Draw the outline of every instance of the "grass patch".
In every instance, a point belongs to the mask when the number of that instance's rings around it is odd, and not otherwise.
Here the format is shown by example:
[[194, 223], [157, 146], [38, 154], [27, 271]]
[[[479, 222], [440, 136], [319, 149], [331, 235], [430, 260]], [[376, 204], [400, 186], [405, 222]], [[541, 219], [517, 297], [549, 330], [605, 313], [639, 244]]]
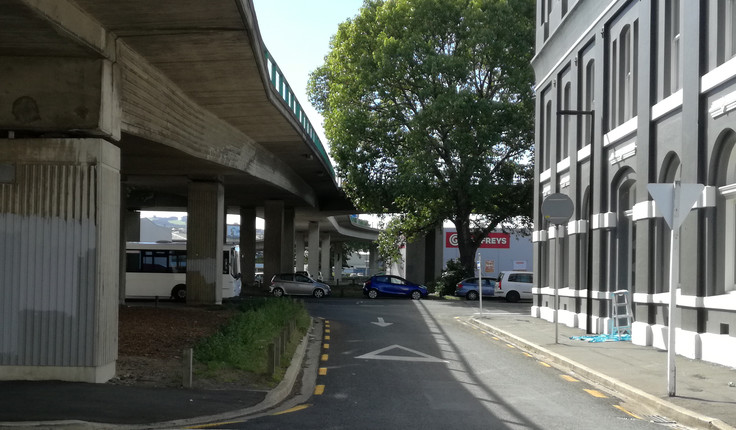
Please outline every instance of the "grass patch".
[[[275, 383], [280, 381], [299, 342], [309, 328], [310, 318], [302, 302], [285, 298], [266, 298], [247, 301], [240, 305], [240, 311], [225, 326], [212, 336], [205, 339], [194, 347], [194, 358], [198, 364], [196, 372], [199, 377], [222, 379], [241, 378], [243, 374], [250, 374], [263, 380]], [[268, 345], [276, 340], [293, 320], [295, 328], [288, 341], [286, 350], [282, 352], [280, 359], [281, 365], [274, 375], [267, 375], [268, 363]]]

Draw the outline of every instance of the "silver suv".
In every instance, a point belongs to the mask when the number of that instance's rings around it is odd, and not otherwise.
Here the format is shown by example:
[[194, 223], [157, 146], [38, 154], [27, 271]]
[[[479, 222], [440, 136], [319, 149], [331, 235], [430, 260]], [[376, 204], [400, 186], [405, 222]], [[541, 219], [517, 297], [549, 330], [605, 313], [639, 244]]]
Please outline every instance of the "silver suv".
[[321, 298], [331, 294], [331, 290], [329, 285], [315, 280], [302, 274], [296, 273], [283, 273], [274, 275], [271, 280], [270, 291], [275, 297], [280, 297], [284, 295], [311, 295], [317, 298]]
[[506, 271], [501, 273], [500, 271], [497, 282], [497, 288], [495, 292], [495, 297], [505, 297], [506, 300], [510, 302], [516, 302], [522, 299], [531, 299], [532, 295], [533, 273], [525, 271]]

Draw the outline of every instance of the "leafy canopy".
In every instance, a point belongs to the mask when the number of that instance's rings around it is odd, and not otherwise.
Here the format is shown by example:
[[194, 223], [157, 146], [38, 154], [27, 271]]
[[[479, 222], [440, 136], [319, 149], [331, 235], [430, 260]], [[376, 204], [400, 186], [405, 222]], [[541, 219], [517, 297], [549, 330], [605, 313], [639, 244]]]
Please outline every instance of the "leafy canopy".
[[472, 255], [483, 237], [503, 222], [521, 217], [527, 221], [532, 206], [533, 74], [530, 64], [534, 41], [534, 0], [366, 0], [359, 15], [339, 26], [324, 64], [311, 74], [309, 85], [310, 100], [325, 117], [325, 131], [345, 189], [358, 208], [368, 213], [399, 213], [386, 230], [395, 239], [401, 235], [410, 238], [450, 219], [457, 226], [463, 264], [472, 264], [462, 254]]

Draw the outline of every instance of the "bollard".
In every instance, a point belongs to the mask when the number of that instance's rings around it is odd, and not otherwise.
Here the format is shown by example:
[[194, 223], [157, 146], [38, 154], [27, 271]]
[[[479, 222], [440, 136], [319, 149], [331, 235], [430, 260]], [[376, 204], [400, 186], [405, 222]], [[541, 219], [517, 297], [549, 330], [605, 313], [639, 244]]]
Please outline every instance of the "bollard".
[[276, 357], [275, 344], [271, 342], [268, 346], [268, 351], [267, 370], [267, 374], [272, 375], [274, 374], [276, 369], [275, 366], [275, 355]]
[[193, 370], [193, 348], [188, 348], [183, 351], [183, 375], [182, 385], [186, 388], [192, 388], [193, 384], [193, 376], [192, 378]]

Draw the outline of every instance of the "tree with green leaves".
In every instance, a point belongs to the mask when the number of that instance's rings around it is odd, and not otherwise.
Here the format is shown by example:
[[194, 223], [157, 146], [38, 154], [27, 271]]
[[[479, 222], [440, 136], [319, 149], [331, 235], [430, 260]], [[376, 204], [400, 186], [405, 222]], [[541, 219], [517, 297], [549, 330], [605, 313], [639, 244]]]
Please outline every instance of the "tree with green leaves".
[[344, 188], [359, 209], [368, 213], [396, 214], [381, 236], [381, 254], [390, 257], [399, 238], [410, 240], [449, 220], [456, 226], [462, 265], [471, 270], [476, 250], [488, 233], [511, 222], [528, 226], [532, 208], [534, 104], [533, 97], [534, 76], [530, 63], [533, 54], [535, 0], [366, 0], [358, 16], [339, 25], [324, 64], [311, 74], [309, 85], [310, 100], [324, 116], [326, 135]]

